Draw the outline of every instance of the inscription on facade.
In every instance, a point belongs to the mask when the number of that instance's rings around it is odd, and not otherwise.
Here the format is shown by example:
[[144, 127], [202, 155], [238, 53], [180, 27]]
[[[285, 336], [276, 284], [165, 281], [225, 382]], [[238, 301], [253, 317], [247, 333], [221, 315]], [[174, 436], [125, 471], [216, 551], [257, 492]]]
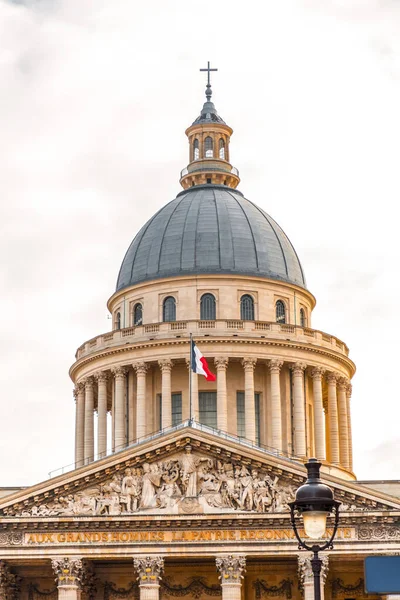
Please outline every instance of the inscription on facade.
[[[292, 529], [257, 529], [229, 530], [220, 529], [216, 530], [140, 531], [96, 532], [64, 532], [24, 533], [24, 544], [33, 545], [99, 544], [115, 544], [158, 543], [162, 542], [173, 543], [182, 543], [225, 542], [255, 542], [278, 541], [293, 541], [295, 537]], [[336, 539], [355, 539], [355, 528], [339, 528]]]

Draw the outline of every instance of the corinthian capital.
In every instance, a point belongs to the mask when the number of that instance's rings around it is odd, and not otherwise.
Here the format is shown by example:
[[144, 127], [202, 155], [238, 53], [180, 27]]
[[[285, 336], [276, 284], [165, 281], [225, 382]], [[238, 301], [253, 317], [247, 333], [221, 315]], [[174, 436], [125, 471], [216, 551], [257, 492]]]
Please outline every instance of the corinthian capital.
[[79, 586], [81, 579], [83, 566], [82, 559], [78, 557], [63, 557], [61, 558], [55, 558], [51, 559], [52, 567], [56, 575], [56, 579], [58, 587], [75, 586]]
[[173, 364], [171, 360], [169, 359], [161, 359], [163, 360], [159, 360], [158, 363], [162, 373], [167, 372], [165, 373], [171, 372]]
[[164, 559], [158, 555], [154, 557], [148, 557], [134, 558], [133, 562], [134, 568], [138, 572], [138, 577], [139, 585], [148, 584], [158, 585], [161, 578], [161, 575], [164, 569]]
[[275, 359], [271, 359], [268, 364], [269, 369], [271, 373], [274, 373], [279, 374], [282, 366], [283, 366], [283, 361], [282, 361]]
[[119, 378], [125, 378], [125, 377], [127, 373], [127, 368], [123, 366], [116, 366], [111, 369], [111, 371], [116, 379]]
[[85, 390], [93, 388], [94, 380], [95, 379], [91, 376], [85, 377], [82, 381], [85, 387]]
[[329, 372], [327, 375], [327, 379], [328, 385], [336, 385], [336, 384], [340, 377], [338, 373], [333, 372]]
[[349, 400], [351, 398], [352, 392], [352, 384], [349, 382], [348, 382], [346, 390], [346, 394]]
[[145, 375], [148, 369], [148, 364], [143, 361], [139, 361], [134, 363], [133, 362], [132, 366], [135, 370], [137, 375]]
[[216, 560], [216, 565], [217, 569], [220, 573], [219, 578], [221, 580], [221, 584], [228, 583], [235, 583], [239, 584], [241, 579], [243, 578], [242, 572], [245, 571], [246, 564], [246, 560], [245, 556], [235, 555], [225, 555], [227, 556], [217, 557]]
[[299, 362], [295, 362], [297, 363], [293, 363], [290, 367], [294, 376], [302, 376], [305, 369], [306, 369], [307, 365], [305, 363]]
[[345, 391], [347, 388], [348, 383], [349, 383], [347, 378], [345, 377], [340, 377], [338, 380], [338, 385], [339, 389]]
[[244, 357], [241, 362], [244, 369], [245, 370], [249, 370], [254, 371], [257, 361], [257, 358], [248, 357]]
[[108, 381], [109, 377], [109, 373], [106, 371], [99, 371], [94, 374], [95, 379], [99, 382], [97, 383], [105, 383]]
[[84, 381], [80, 381], [75, 384], [75, 389], [77, 393], [77, 394], [82, 393], [84, 392], [85, 386]]
[[311, 375], [314, 380], [321, 380], [325, 372], [325, 369], [321, 367], [314, 367], [311, 372]]
[[215, 357], [214, 359], [214, 363], [218, 371], [219, 370], [226, 370], [227, 366], [228, 366], [229, 358], [227, 357]]

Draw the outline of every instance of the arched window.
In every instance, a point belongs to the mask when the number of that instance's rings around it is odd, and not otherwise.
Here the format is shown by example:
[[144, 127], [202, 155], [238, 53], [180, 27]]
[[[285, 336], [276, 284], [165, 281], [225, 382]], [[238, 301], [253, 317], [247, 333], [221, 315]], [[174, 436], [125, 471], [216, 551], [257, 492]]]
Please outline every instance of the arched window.
[[200, 304], [200, 320], [216, 320], [216, 303], [215, 298], [212, 294], [206, 293], [201, 297]]
[[221, 138], [220, 137], [219, 144], [219, 158], [221, 159], [225, 159], [225, 143], [223, 139]]
[[121, 314], [122, 313], [118, 312], [116, 314], [116, 321], [115, 325], [117, 330], [121, 329]]
[[205, 157], [208, 158], [212, 158], [213, 156], [213, 141], [211, 137], [209, 135], [207, 138], [206, 136], [204, 143]]
[[305, 310], [302, 308], [300, 308], [300, 323], [301, 327], [307, 327], [307, 323], [306, 314]]
[[276, 303], [276, 322], [282, 324], [286, 323], [286, 314], [284, 302], [280, 300], [279, 299]]
[[241, 320], [248, 320], [252, 321], [255, 319], [254, 314], [254, 300], [250, 295], [246, 294], [241, 297], [240, 304], [240, 316]]
[[198, 160], [199, 158], [199, 140], [197, 139], [195, 139], [193, 145], [193, 160]]
[[135, 326], [142, 325], [143, 323], [143, 311], [142, 304], [138, 303], [134, 305], [133, 314], [133, 325]]
[[174, 297], [170, 296], [166, 298], [165, 297], [163, 304], [163, 321], [166, 322], [171, 322], [176, 320], [176, 302]]

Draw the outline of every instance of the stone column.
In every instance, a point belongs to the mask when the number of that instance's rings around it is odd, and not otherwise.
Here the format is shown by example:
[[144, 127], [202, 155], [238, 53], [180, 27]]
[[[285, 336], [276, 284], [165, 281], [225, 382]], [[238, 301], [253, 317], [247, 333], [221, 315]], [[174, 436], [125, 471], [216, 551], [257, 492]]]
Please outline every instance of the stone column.
[[81, 595], [80, 580], [81, 582], [83, 564], [81, 558], [77, 557], [63, 557], [51, 559], [52, 567], [56, 575], [56, 578], [58, 590], [58, 596], [59, 600], [80, 600]]
[[293, 379], [293, 417], [294, 439], [294, 454], [297, 456], [302, 457], [306, 456], [306, 433], [305, 410], [304, 383], [304, 371], [307, 365], [303, 363], [296, 363], [291, 366]]
[[246, 565], [246, 560], [245, 556], [235, 555], [227, 555], [216, 558], [216, 566], [219, 573], [219, 578], [221, 582], [222, 594], [222, 600], [241, 600], [241, 585]]
[[245, 438], [253, 442], [256, 442], [256, 430], [255, 409], [254, 386], [254, 371], [257, 360], [256, 358], [242, 358], [242, 364], [244, 369], [245, 381]]
[[[192, 420], [199, 422], [199, 403], [198, 380], [198, 375], [191, 370], [190, 365], [190, 361], [191, 360], [187, 359], [187, 365], [189, 372], [189, 377], [191, 377], [192, 395]], [[190, 398], [189, 396], [188, 418], [190, 418]]]
[[336, 385], [338, 377], [334, 372], [327, 375], [328, 387], [328, 418], [330, 434], [330, 438], [331, 462], [336, 465], [340, 465], [339, 442], [338, 412], [337, 403], [337, 392]]
[[0, 600], [18, 600], [20, 591], [21, 578], [11, 572], [10, 568], [4, 560], [0, 560]]
[[104, 370], [95, 374], [95, 378], [97, 379], [98, 387], [98, 457], [101, 458], [106, 456], [107, 450], [107, 385], [108, 375]]
[[172, 425], [172, 403], [171, 380], [171, 372], [173, 364], [171, 360], [167, 359], [163, 359], [158, 362], [162, 374], [161, 395], [161, 429], [170, 428]]
[[75, 464], [76, 468], [83, 466], [84, 462], [84, 442], [85, 420], [85, 387], [83, 382], [77, 383], [75, 388], [76, 398], [76, 449]]
[[227, 382], [226, 375], [229, 359], [226, 357], [216, 357], [214, 360], [217, 372], [217, 425], [218, 429], [227, 432], [228, 430], [228, 413], [227, 390]]
[[93, 378], [89, 377], [84, 380], [85, 388], [85, 414], [84, 437], [84, 462], [87, 464], [94, 460], [94, 399]]
[[149, 366], [144, 362], [133, 363], [133, 367], [136, 371], [137, 381], [137, 396], [136, 419], [136, 424], [137, 430], [136, 435], [137, 439], [143, 438], [146, 434], [146, 374]]
[[157, 556], [134, 558], [133, 562], [134, 568], [138, 574], [138, 580], [140, 596], [140, 600], [159, 600], [159, 595], [161, 575], [164, 569], [164, 558]]
[[338, 382], [338, 411], [339, 433], [340, 463], [343, 467], [348, 469], [350, 468], [349, 459], [348, 436], [348, 426], [347, 403], [346, 390], [348, 382], [347, 378], [340, 378]]
[[269, 367], [271, 379], [271, 415], [272, 419], [271, 434], [271, 446], [281, 452], [282, 450], [282, 414], [281, 401], [280, 378], [280, 372], [283, 362], [275, 359], [269, 361], [268, 367]]
[[[299, 586], [304, 600], [314, 600], [314, 577], [312, 571], [311, 560], [310, 556], [298, 555], [298, 570]], [[324, 588], [328, 571], [328, 555], [320, 555], [322, 562], [320, 578], [321, 590], [321, 600], [324, 600]]]
[[316, 367], [311, 372], [313, 380], [313, 395], [314, 417], [314, 431], [315, 451], [315, 455], [318, 460], [326, 460], [326, 451], [325, 428], [325, 419], [323, 407], [322, 382], [322, 378], [325, 371], [322, 367]]
[[348, 445], [349, 463], [349, 467], [352, 472], [353, 469], [353, 461], [352, 438], [351, 414], [351, 402], [352, 386], [349, 382], [346, 389], [347, 408], [348, 428]]
[[127, 369], [121, 366], [112, 368], [115, 379], [115, 397], [114, 404], [115, 426], [115, 450], [118, 451], [126, 446], [126, 428], [125, 409], [126, 377]]

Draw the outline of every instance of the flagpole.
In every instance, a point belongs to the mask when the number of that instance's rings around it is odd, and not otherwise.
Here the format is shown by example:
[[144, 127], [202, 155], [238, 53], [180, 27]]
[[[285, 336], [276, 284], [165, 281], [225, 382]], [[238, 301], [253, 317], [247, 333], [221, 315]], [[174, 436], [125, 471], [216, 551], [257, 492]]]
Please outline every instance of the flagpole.
[[193, 416], [192, 407], [192, 354], [192, 333], [190, 333], [190, 358], [189, 379], [189, 424], [192, 425]]

